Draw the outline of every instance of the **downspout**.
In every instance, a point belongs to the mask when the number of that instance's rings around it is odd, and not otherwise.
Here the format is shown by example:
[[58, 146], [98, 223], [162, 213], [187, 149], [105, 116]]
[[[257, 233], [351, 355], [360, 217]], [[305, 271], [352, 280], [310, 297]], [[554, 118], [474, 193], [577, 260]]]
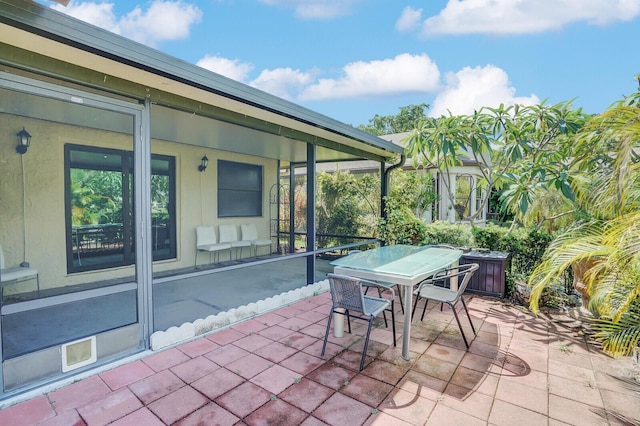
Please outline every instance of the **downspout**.
[[383, 219], [387, 218], [386, 212], [386, 208], [385, 198], [388, 194], [389, 188], [390, 172], [395, 169], [401, 167], [405, 164], [406, 159], [406, 155], [402, 152], [400, 160], [397, 164], [395, 164], [384, 170], [382, 182], [381, 195], [381, 214]]

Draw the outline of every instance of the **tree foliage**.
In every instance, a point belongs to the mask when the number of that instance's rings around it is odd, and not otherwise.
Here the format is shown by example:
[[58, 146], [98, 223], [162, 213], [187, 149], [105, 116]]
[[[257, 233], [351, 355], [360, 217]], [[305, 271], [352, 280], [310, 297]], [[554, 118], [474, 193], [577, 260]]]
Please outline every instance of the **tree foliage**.
[[605, 340], [605, 346], [614, 355], [626, 354], [633, 348], [619, 342], [638, 342], [640, 331], [636, 326], [630, 332], [622, 331], [625, 339], [614, 342], [606, 339], [615, 339], [629, 318], [638, 317], [629, 313], [640, 297], [640, 199], [640, 159], [637, 154], [640, 149], [640, 91], [634, 95], [615, 104], [601, 115], [593, 118], [572, 140], [574, 147], [574, 160], [571, 166], [573, 191], [576, 195], [576, 201], [586, 214], [584, 220], [567, 229], [552, 243], [540, 265], [536, 268], [529, 281], [532, 286], [531, 309], [537, 312], [539, 298], [544, 288], [552, 284], [564, 271], [577, 265], [587, 265], [582, 277], [591, 300], [589, 306], [601, 316], [602, 320], [620, 324], [617, 333], [599, 335]]
[[374, 118], [370, 119], [368, 124], [358, 126], [360, 129], [379, 136], [384, 135], [412, 131], [416, 126], [418, 122], [426, 117], [425, 111], [429, 109], [430, 105], [424, 103], [417, 105], [410, 105], [400, 108], [400, 113], [396, 115], [383, 116], [375, 115]]
[[[481, 205], [473, 219], [485, 209], [494, 188], [501, 190], [501, 202], [502, 208], [522, 217], [530, 207], [537, 193], [541, 191], [559, 191], [571, 201], [573, 195], [568, 172], [572, 156], [570, 139], [584, 124], [588, 117], [580, 109], [574, 110], [570, 101], [552, 105], [543, 104], [522, 107], [516, 105], [493, 108], [485, 107], [471, 115], [445, 116], [423, 119], [407, 141], [407, 154], [419, 165], [438, 168], [440, 172], [449, 175], [452, 168], [461, 164], [463, 157], [476, 161], [486, 185]], [[455, 195], [448, 191], [451, 202], [455, 203]]]

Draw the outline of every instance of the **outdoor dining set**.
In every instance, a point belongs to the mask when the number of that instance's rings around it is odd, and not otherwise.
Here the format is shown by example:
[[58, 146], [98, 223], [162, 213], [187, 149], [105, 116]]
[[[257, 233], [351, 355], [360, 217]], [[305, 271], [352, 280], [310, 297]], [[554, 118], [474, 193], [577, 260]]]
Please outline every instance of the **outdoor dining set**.
[[[363, 369], [371, 330], [374, 319], [382, 313], [387, 324], [386, 312], [390, 311], [394, 347], [396, 343], [394, 304], [399, 299], [404, 314], [402, 356], [406, 360], [410, 360], [409, 353], [411, 322], [419, 301], [424, 300], [421, 317], [421, 322], [424, 318], [427, 302], [432, 301], [450, 306], [468, 350], [469, 343], [456, 309], [457, 302], [461, 302], [475, 336], [476, 331], [462, 296], [470, 280], [479, 267], [477, 263], [458, 264], [463, 253], [462, 250], [447, 246], [425, 246], [391, 245], [363, 251], [355, 251], [330, 263], [334, 266], [334, 272], [328, 274], [332, 303], [325, 334], [322, 355], [324, 356], [332, 322], [334, 320], [334, 335], [339, 338], [343, 330], [344, 318], [346, 317], [349, 334], [351, 330], [351, 318], [367, 320], [368, 326], [359, 370]], [[375, 290], [377, 294], [369, 295], [371, 289]]]

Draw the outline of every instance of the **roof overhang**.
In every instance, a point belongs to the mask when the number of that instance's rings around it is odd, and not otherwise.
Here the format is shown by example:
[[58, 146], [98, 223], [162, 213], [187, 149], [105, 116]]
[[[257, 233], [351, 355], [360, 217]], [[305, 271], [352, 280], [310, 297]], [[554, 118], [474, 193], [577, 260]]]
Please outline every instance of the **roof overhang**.
[[[347, 152], [363, 154], [367, 157], [383, 160], [393, 158], [403, 152], [402, 148], [378, 137], [249, 86], [235, 81], [94, 26], [29, 1], [15, 0], [0, 0], [0, 42], [59, 62], [86, 69], [104, 75], [102, 84], [107, 91], [111, 79], [125, 81], [146, 91], [145, 97], [173, 95], [177, 98], [190, 100], [227, 113], [229, 122], [246, 121], [250, 127]], [[26, 65], [12, 60], [8, 53], [0, 58], [5, 63], [12, 66]]]

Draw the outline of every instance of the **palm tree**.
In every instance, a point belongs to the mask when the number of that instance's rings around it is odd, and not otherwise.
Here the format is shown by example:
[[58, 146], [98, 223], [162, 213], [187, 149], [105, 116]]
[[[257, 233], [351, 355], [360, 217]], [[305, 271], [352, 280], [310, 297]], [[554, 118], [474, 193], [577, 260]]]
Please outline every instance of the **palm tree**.
[[629, 354], [640, 340], [640, 303], [640, 92], [613, 105], [601, 115], [591, 119], [575, 138], [574, 161], [570, 167], [575, 174], [572, 184], [578, 206], [588, 214], [586, 219], [570, 227], [552, 242], [544, 256], [543, 261], [534, 271], [529, 280], [532, 290], [530, 306], [535, 313], [539, 310], [538, 302], [544, 288], [556, 282], [567, 269], [572, 268], [578, 282], [584, 282], [585, 299], [589, 308], [600, 316], [596, 329], [600, 331], [596, 336], [604, 342], [604, 350], [613, 355]]

